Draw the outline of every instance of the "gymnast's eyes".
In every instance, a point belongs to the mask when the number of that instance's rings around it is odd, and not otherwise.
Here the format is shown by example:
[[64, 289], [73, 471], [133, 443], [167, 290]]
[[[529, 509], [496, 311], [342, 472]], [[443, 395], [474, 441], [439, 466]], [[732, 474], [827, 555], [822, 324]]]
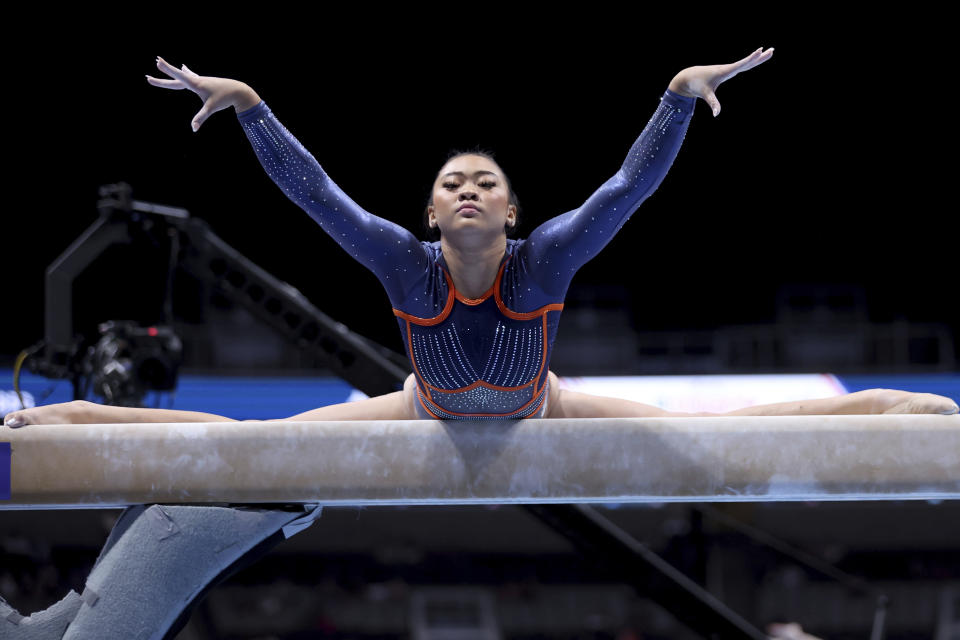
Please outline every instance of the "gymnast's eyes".
[[[480, 183], [479, 182], [480, 186], [484, 186], [490, 188], [496, 186], [496, 183], [492, 181], [485, 181]], [[456, 188], [458, 185], [455, 183], [450, 182], [446, 182], [441, 185], [445, 188]]]

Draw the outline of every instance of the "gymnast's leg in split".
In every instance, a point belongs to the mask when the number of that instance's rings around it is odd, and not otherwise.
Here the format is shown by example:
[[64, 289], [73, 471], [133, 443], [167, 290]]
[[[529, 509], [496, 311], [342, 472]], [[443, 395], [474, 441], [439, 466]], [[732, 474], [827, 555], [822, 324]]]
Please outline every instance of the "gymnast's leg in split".
[[[834, 397], [778, 403], [748, 407], [720, 414], [701, 412], [691, 413], [667, 411], [658, 407], [628, 400], [594, 395], [562, 388], [556, 375], [550, 371], [548, 408], [544, 419], [565, 418], [582, 419], [616, 417], [692, 417], [715, 416], [830, 415], [903, 413], [953, 414], [958, 412], [956, 402], [944, 396], [887, 389], [871, 389]], [[107, 406], [85, 401], [75, 401], [20, 410], [6, 414], [5, 425], [22, 426], [30, 424], [89, 424], [191, 422], [234, 422], [238, 420], [210, 413], [177, 410]], [[414, 420], [422, 418], [415, 409], [416, 385], [412, 373], [406, 380], [403, 390], [362, 400], [325, 406], [288, 417], [262, 421]]]
[[852, 415], [906, 413], [958, 414], [957, 404], [949, 398], [935, 394], [910, 392], [890, 389], [870, 389], [834, 397], [767, 404], [747, 407], [724, 413], [695, 412], [691, 413], [668, 411], [655, 406], [618, 398], [612, 398], [563, 389], [553, 371], [549, 372], [551, 393], [546, 418], [569, 418], [578, 419], [618, 417], [705, 417], [730, 416], [822, 415]]
[[[106, 424], [129, 423], [167, 423], [182, 422], [191, 423], [238, 422], [235, 419], [210, 413], [180, 410], [111, 406], [80, 400], [13, 411], [5, 416], [4, 424], [14, 427], [36, 424]], [[261, 421], [338, 421], [361, 420], [405, 420], [420, 419], [413, 406], [415, 395], [415, 381], [412, 373], [407, 379], [403, 390], [365, 399], [326, 406], [288, 417]], [[252, 422], [262, 420], [246, 420]]]

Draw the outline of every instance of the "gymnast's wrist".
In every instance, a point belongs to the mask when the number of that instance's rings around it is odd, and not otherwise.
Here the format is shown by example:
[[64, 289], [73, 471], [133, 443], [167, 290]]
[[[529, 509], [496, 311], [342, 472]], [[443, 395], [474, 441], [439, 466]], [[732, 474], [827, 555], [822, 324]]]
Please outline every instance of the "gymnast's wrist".
[[234, 94], [232, 104], [237, 114], [250, 109], [258, 104], [261, 100], [258, 94], [250, 87], [244, 83], [240, 83]]
[[679, 74], [673, 78], [668, 86], [669, 90], [681, 96], [694, 99], [698, 97], [696, 94], [692, 94], [683, 89], [684, 82], [680, 78], [680, 74]]

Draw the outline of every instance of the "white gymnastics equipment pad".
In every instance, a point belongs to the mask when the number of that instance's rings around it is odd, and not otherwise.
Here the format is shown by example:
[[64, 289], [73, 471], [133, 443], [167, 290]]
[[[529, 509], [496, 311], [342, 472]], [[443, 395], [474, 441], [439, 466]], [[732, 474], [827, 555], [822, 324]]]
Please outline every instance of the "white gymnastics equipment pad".
[[632, 502], [812, 501], [932, 499], [960, 499], [960, 415], [896, 415], [562, 419], [530, 419], [514, 421], [397, 421], [164, 423], [0, 426], [0, 444], [9, 443], [8, 496], [0, 496], [0, 509], [113, 508], [146, 503], [185, 504], [307, 503], [329, 505], [380, 505]]

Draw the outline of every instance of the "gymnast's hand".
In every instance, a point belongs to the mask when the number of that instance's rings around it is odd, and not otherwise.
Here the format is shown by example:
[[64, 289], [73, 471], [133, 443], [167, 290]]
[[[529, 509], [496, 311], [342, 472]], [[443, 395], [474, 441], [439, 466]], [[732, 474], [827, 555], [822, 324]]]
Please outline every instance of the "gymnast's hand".
[[177, 90], [188, 89], [197, 94], [204, 103], [202, 107], [192, 120], [191, 125], [195, 133], [209, 116], [216, 112], [232, 106], [239, 112], [251, 108], [260, 102], [259, 96], [246, 84], [236, 80], [209, 76], [201, 76], [188, 69], [185, 64], [178, 70], [158, 56], [156, 67], [173, 79], [163, 79], [146, 76], [148, 83], [154, 86]]
[[774, 49], [770, 48], [765, 51], [761, 48], [737, 62], [727, 64], [691, 67], [683, 70], [674, 77], [668, 88], [672, 91], [688, 97], [699, 97], [706, 101], [710, 107], [715, 117], [720, 113], [720, 104], [715, 94], [717, 86], [741, 72], [752, 68], [769, 60], [772, 56]]

